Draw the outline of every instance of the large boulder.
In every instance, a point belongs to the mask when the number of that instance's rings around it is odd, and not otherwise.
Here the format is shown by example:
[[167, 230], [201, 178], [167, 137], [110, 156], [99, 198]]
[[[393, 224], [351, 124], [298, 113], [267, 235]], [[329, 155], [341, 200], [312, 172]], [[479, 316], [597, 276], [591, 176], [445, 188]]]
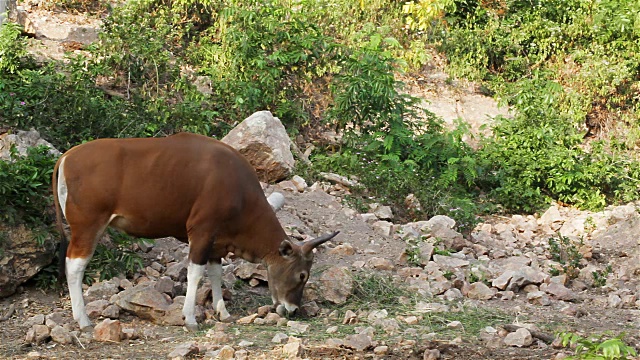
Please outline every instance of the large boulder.
[[18, 130], [15, 134], [11, 133], [0, 134], [0, 161], [10, 161], [10, 148], [15, 145], [17, 154], [21, 156], [26, 156], [28, 148], [44, 145], [50, 148], [50, 153], [59, 157], [60, 152], [53, 147], [50, 143], [40, 137], [39, 131], [34, 130], [26, 131]]
[[50, 264], [55, 255], [56, 243], [51, 235], [46, 235], [41, 246], [36, 239], [37, 233], [29, 229], [22, 225], [14, 227], [6, 225], [0, 223], [0, 297], [5, 297], [14, 294], [17, 288], [35, 275], [44, 267]]
[[233, 147], [245, 156], [256, 170], [261, 181], [268, 182], [276, 182], [289, 176], [295, 164], [290, 148], [291, 142], [282, 123], [268, 111], [261, 111], [253, 114], [238, 125], [225, 136], [222, 141]]
[[[46, 235], [43, 239], [41, 233], [46, 234], [46, 229], [29, 229], [23, 225], [17, 226], [11, 226], [0, 222], [0, 297], [5, 297], [14, 294], [17, 287], [31, 278], [43, 268], [51, 263], [54, 256], [57, 243], [52, 236]], [[60, 154], [51, 144], [42, 139], [37, 131], [18, 131], [14, 133], [0, 134], [0, 161], [11, 161], [10, 148], [14, 145], [18, 155], [26, 156], [28, 148], [41, 145], [49, 146], [51, 153], [56, 155]]]

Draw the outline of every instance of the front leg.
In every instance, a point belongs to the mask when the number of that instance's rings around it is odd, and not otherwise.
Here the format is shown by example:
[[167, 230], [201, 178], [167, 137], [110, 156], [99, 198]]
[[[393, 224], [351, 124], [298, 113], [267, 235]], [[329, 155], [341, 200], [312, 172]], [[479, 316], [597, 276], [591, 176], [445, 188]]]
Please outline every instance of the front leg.
[[188, 330], [193, 331], [197, 330], [198, 328], [197, 322], [195, 316], [195, 312], [196, 294], [199, 283], [204, 273], [205, 265], [199, 265], [190, 261], [187, 270], [187, 289], [186, 296], [183, 308], [183, 313], [185, 324]]
[[212, 304], [214, 309], [219, 317], [220, 321], [225, 321], [229, 319], [230, 315], [226, 309], [223, 298], [222, 291], [222, 274], [223, 270], [219, 259], [216, 261], [210, 261], [208, 264], [208, 276], [210, 280], [212, 289]]

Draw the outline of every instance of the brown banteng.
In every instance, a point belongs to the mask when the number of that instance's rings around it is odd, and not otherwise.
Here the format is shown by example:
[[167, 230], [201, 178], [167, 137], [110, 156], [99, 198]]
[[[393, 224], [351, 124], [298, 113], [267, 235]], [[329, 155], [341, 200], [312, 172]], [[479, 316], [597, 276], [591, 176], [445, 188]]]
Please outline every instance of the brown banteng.
[[[197, 327], [195, 316], [195, 297], [198, 284], [204, 273], [206, 265], [212, 286], [214, 308], [222, 320], [229, 317], [222, 298], [221, 283], [221, 258], [230, 252], [251, 262], [262, 262], [268, 270], [268, 282], [274, 304], [279, 311], [295, 312], [300, 305], [304, 286], [308, 279], [313, 259], [313, 249], [335, 236], [337, 232], [303, 243], [288, 239], [261, 187], [255, 171], [244, 157], [228, 145], [204, 136], [183, 133], [163, 138], [135, 139], [101, 139], [74, 147], [60, 157], [54, 169], [53, 185], [58, 227], [63, 239], [61, 250], [61, 265], [65, 267], [74, 318], [82, 329], [91, 325], [85, 309], [81, 286], [85, 269], [96, 247], [96, 243], [108, 225], [134, 236], [153, 238], [172, 236], [190, 245], [186, 297], [183, 310], [186, 325], [190, 328]], [[71, 238], [67, 246], [62, 224], [63, 214], [70, 228]]]

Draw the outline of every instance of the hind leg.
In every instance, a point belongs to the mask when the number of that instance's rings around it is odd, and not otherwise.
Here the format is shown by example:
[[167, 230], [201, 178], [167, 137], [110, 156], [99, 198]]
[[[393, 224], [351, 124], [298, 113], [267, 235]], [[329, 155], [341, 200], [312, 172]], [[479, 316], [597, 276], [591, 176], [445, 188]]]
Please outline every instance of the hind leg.
[[82, 286], [85, 270], [94, 252], [98, 240], [104, 231], [107, 221], [88, 222], [84, 227], [79, 224], [70, 223], [71, 229], [71, 240], [67, 249], [65, 265], [65, 270], [69, 291], [74, 319], [77, 321], [81, 329], [85, 329], [91, 327], [91, 322], [86, 312], [82, 291]]
[[197, 229], [193, 227], [189, 233], [189, 264], [187, 270], [187, 288], [185, 300], [183, 308], [183, 316], [187, 329], [192, 331], [197, 330], [198, 326], [195, 316], [195, 310], [196, 294], [199, 283], [204, 274], [209, 254], [213, 244], [213, 239], [210, 231], [203, 229]]
[[223, 299], [222, 290], [222, 275], [223, 269], [219, 258], [215, 259], [210, 259], [208, 263], [208, 276], [211, 283], [212, 291], [212, 304], [214, 309], [219, 317], [220, 321], [224, 321], [229, 319], [230, 315], [227, 310]]

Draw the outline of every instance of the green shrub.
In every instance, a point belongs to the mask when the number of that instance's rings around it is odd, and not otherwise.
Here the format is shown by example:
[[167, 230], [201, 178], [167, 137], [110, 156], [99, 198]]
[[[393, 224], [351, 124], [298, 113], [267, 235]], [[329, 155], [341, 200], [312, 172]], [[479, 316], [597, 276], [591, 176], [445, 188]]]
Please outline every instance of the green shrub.
[[107, 231], [110, 240], [109, 244], [99, 243], [85, 273], [84, 282], [90, 285], [96, 280], [101, 281], [108, 280], [117, 276], [131, 276], [143, 267], [143, 262], [142, 257], [133, 250], [133, 245], [144, 241], [149, 242], [149, 239], [137, 238], [132, 237], [124, 233], [109, 228]]
[[[25, 38], [21, 37], [21, 33], [22, 29], [20, 25], [6, 21], [0, 28], [0, 73], [15, 73], [21, 66], [21, 60], [27, 55]], [[2, 91], [1, 83], [0, 83], [0, 94]]]
[[[473, 226], [477, 209], [471, 198], [472, 192], [468, 191], [477, 177], [477, 164], [472, 151], [462, 140], [462, 136], [467, 133], [467, 129], [461, 126], [455, 131], [446, 131], [441, 121], [432, 114], [417, 107], [417, 99], [400, 92], [403, 84], [395, 80], [393, 73], [396, 63], [392, 50], [400, 45], [393, 39], [384, 37], [374, 29], [365, 28], [366, 33], [361, 34], [361, 47], [346, 53], [340, 64], [341, 71], [335, 78], [331, 88], [334, 95], [334, 103], [327, 118], [331, 126], [344, 134], [345, 146], [337, 153], [331, 155], [317, 154], [312, 160], [321, 169], [354, 175], [365, 185], [366, 191], [355, 191], [360, 197], [383, 202], [392, 205], [396, 214], [401, 218], [419, 218], [428, 214], [445, 213], [457, 219], [461, 228]], [[410, 194], [414, 194], [421, 204], [422, 210], [412, 214], [408, 212], [403, 200]]]
[[50, 223], [51, 215], [49, 210], [52, 204], [50, 193], [51, 183], [51, 176], [56, 159], [49, 152], [49, 148], [42, 146], [29, 149], [27, 156], [22, 157], [17, 154], [14, 147], [11, 150], [11, 157], [13, 161], [0, 161], [0, 206], [3, 210], [0, 214], [0, 221], [13, 225], [24, 223], [35, 225], [44, 225]]
[[260, 2], [240, 2], [232, 1], [218, 15], [216, 26], [209, 27], [191, 47], [191, 62], [198, 65], [201, 73], [208, 75], [212, 80], [215, 95], [233, 119], [240, 119], [257, 110], [266, 109], [275, 113], [287, 126], [293, 132], [308, 120], [308, 115], [304, 108], [308, 100], [304, 90], [311, 80], [324, 75], [327, 61], [332, 57], [331, 42], [308, 17], [309, 8], [303, 4], [299, 9], [293, 9], [290, 5], [276, 1], [266, 3]]
[[607, 339], [604, 335], [597, 337], [593, 337], [585, 338], [573, 333], [560, 333], [559, 335], [562, 340], [562, 345], [566, 347], [569, 346], [575, 346], [575, 355], [566, 358], [569, 359], [600, 359], [604, 360], [615, 359], [629, 359], [634, 358], [637, 354], [636, 350], [632, 347], [626, 344], [622, 339], [622, 335], [612, 338]]

